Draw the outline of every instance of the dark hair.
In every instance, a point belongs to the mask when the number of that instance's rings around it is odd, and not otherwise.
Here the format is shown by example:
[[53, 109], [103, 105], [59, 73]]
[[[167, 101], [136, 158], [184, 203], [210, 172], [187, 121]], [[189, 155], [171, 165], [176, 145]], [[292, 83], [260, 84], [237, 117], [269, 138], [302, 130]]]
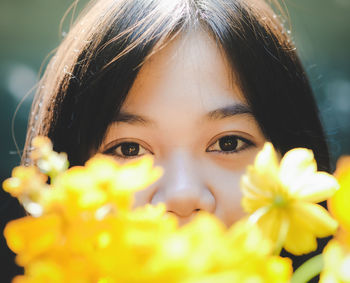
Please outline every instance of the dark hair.
[[178, 35], [200, 27], [210, 35], [224, 52], [243, 92], [264, 134], [282, 154], [293, 147], [305, 147], [313, 150], [320, 170], [330, 171], [328, 149], [309, 82], [286, 29], [270, 7], [263, 1], [247, 0], [104, 0], [91, 3], [64, 39], [50, 63], [41, 81], [33, 105], [22, 163], [29, 163], [30, 143], [33, 137], [40, 134], [50, 137], [53, 142], [55, 150], [67, 152], [72, 165], [83, 164], [100, 145], [108, 127], [123, 103], [143, 63], [151, 56]]

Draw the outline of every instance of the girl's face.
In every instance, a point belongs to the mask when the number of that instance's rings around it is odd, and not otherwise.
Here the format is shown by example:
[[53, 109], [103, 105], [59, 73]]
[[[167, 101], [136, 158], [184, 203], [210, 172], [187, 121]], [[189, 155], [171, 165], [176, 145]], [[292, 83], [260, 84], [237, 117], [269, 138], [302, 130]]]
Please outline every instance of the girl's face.
[[163, 177], [150, 187], [136, 194], [135, 206], [165, 202], [168, 212], [176, 215], [181, 225], [187, 222], [199, 211], [204, 210], [214, 214], [229, 226], [243, 215], [241, 204], [240, 178], [245, 171], [247, 165], [251, 164], [266, 140], [248, 106], [243, 95], [232, 78], [232, 72], [223, 54], [212, 39], [204, 33], [198, 31], [176, 39], [151, 57], [141, 69], [118, 116], [109, 128], [99, 151], [114, 156], [117, 160], [122, 162], [149, 154], [154, 157], [156, 165], [162, 166], [164, 170]]

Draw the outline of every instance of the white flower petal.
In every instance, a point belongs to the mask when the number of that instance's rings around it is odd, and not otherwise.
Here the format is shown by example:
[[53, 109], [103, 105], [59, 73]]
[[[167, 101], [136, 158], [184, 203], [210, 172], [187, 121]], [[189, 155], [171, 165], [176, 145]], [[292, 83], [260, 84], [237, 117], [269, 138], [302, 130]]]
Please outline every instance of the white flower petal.
[[254, 167], [258, 170], [262, 172], [266, 171], [271, 172], [277, 171], [279, 162], [278, 159], [276, 152], [272, 144], [268, 142], [266, 142], [263, 148], [263, 150], [258, 153], [255, 160]]
[[296, 182], [300, 182], [300, 179], [312, 174], [317, 171], [317, 165], [313, 155], [312, 151], [304, 148], [295, 148], [295, 149], [288, 151], [281, 160], [279, 176], [281, 181], [283, 185], [287, 187], [292, 188], [297, 187]]
[[337, 180], [331, 175], [327, 173], [323, 172], [318, 172], [304, 178], [292, 189], [295, 193], [294, 196], [302, 200], [315, 203], [323, 201], [331, 197], [336, 192], [339, 187]]

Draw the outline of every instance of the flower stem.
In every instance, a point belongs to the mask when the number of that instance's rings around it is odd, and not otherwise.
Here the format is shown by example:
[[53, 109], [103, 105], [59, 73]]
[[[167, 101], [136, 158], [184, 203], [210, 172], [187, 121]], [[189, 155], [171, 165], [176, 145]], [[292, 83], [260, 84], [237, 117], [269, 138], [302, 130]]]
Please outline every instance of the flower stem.
[[274, 252], [275, 255], [280, 255], [282, 249], [285, 243], [289, 228], [289, 222], [288, 220], [284, 218], [281, 225], [275, 247]]
[[299, 267], [294, 273], [292, 278], [291, 283], [302, 283], [307, 282], [317, 275], [322, 271], [323, 267], [323, 259], [322, 254], [320, 254], [315, 256], [308, 260]]
[[262, 207], [257, 210], [252, 214], [249, 216], [248, 221], [252, 224], [256, 224], [262, 216], [266, 214], [270, 209], [272, 207], [268, 206], [264, 206], [266, 207]]

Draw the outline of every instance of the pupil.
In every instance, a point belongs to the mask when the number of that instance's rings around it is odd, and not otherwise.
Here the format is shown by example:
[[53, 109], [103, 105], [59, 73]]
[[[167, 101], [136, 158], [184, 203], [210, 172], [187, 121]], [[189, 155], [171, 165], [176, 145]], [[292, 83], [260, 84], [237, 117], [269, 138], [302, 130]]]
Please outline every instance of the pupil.
[[135, 143], [123, 143], [121, 146], [121, 151], [123, 155], [128, 156], [136, 156], [139, 152], [139, 144]]
[[238, 142], [236, 137], [232, 136], [226, 136], [228, 137], [224, 137], [219, 140], [219, 145], [221, 150], [226, 151], [233, 151], [237, 148]]

